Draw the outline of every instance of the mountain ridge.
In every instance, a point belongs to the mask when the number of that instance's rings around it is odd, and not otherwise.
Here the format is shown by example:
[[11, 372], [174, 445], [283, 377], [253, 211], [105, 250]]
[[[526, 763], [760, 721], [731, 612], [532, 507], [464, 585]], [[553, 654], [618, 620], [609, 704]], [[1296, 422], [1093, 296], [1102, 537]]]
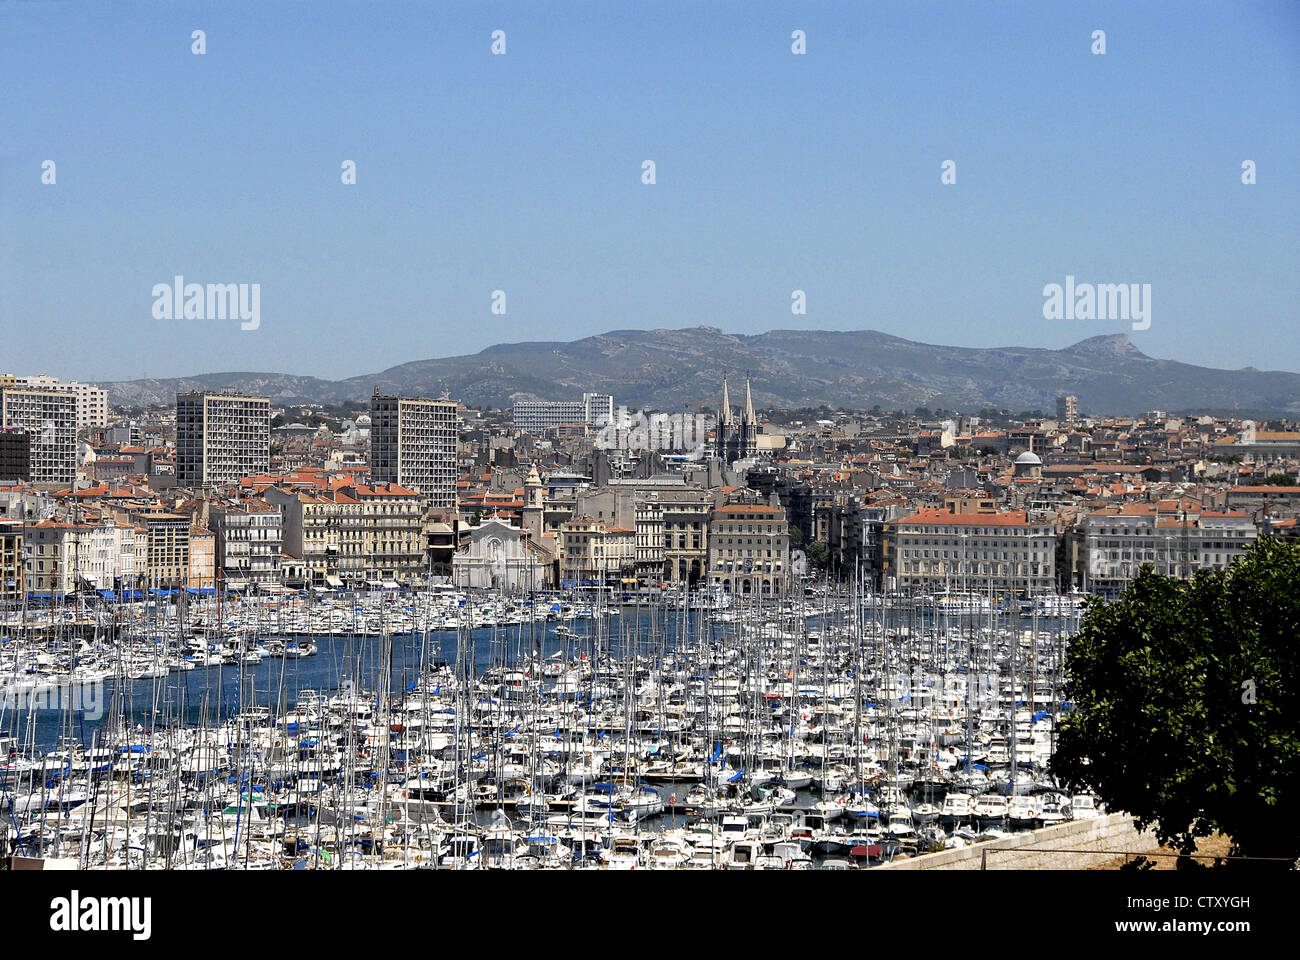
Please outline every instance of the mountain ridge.
[[364, 401], [374, 389], [411, 395], [449, 395], [474, 406], [505, 407], [520, 399], [572, 399], [589, 390], [612, 394], [618, 404], [667, 410], [718, 405], [723, 377], [751, 376], [756, 406], [791, 408], [826, 405], [854, 408], [912, 409], [921, 405], [974, 412], [982, 408], [1051, 410], [1058, 394], [1078, 395], [1081, 412], [1093, 415], [1141, 413], [1150, 410], [1224, 412], [1271, 416], [1300, 414], [1300, 374], [1281, 371], [1225, 370], [1148, 357], [1123, 333], [1097, 335], [1060, 349], [1015, 346], [963, 347], [928, 344], [873, 330], [816, 331], [777, 329], [757, 334], [730, 334], [710, 325], [685, 328], [619, 329], [570, 341], [528, 341], [494, 344], [474, 354], [409, 361], [378, 372], [337, 380], [253, 371], [200, 374], [188, 377], [102, 382], [115, 406], [172, 403], [176, 392], [198, 389], [242, 389], [271, 397], [274, 403]]

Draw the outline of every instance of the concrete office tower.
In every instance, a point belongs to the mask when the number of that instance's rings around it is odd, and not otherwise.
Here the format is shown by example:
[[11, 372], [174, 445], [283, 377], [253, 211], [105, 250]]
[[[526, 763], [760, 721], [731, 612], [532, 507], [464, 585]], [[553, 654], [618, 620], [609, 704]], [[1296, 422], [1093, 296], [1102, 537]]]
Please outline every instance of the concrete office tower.
[[268, 398], [211, 392], [195, 392], [176, 395], [176, 469], [178, 486], [198, 488], [237, 482], [241, 477], [265, 473], [269, 468], [270, 438], [270, 407]]
[[28, 434], [29, 456], [29, 481], [34, 484], [73, 485], [76, 476], [77, 424], [77, 400], [75, 394], [67, 390], [13, 385], [0, 387], [0, 427], [20, 430]]
[[432, 506], [450, 507], [455, 505], [456, 457], [460, 423], [456, 402], [444, 399], [412, 398], [380, 395], [377, 390], [371, 400], [371, 480], [376, 483], [392, 483], [418, 492], [423, 500]]

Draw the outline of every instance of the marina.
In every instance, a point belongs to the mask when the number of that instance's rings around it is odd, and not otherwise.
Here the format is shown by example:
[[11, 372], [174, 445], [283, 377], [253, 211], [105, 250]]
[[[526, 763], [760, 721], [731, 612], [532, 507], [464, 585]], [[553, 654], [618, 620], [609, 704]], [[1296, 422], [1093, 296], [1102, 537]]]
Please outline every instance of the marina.
[[1046, 770], [1063, 704], [1058, 665], [1080, 609], [1072, 597], [1021, 604], [990, 595], [879, 596], [843, 587], [811, 589], [800, 599], [739, 598], [706, 592], [642, 597], [604, 592], [526, 595], [430, 589], [345, 594], [279, 591], [246, 596], [144, 591], [138, 597], [94, 596], [7, 611], [0, 635], [0, 835], [7, 853], [93, 869], [857, 869], [1100, 813], [1094, 797], [1065, 795]]

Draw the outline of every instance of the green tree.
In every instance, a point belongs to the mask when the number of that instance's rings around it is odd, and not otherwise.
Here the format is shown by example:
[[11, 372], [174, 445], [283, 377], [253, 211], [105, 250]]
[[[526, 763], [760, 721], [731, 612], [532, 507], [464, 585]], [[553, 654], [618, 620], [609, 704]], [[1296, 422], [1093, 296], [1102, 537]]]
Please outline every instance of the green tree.
[[1201, 572], [1190, 583], [1158, 575], [1147, 566], [1117, 602], [1091, 605], [1066, 656], [1066, 697], [1075, 709], [1062, 720], [1052, 770], [1070, 787], [1090, 786], [1111, 809], [1132, 814], [1141, 828], [1153, 825], [1160, 841], [1191, 854], [1197, 839], [1220, 831], [1232, 839], [1234, 855], [1295, 858], [1300, 855], [1300, 713], [1293, 702], [1300, 683], [1300, 546], [1265, 537], [1227, 571]]
[[1295, 486], [1297, 482], [1295, 477], [1282, 473], [1274, 473], [1268, 475], [1264, 480], [1265, 485], [1286, 486]]
[[830, 565], [831, 558], [829, 546], [821, 541], [814, 540], [807, 543], [806, 548], [806, 554], [810, 566], [818, 570], [826, 570]]

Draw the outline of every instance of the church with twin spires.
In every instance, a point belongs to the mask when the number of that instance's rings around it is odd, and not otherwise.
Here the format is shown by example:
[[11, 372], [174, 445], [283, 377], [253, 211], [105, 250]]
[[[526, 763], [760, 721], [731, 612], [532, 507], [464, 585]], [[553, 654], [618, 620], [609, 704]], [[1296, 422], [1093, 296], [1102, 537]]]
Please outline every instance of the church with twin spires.
[[738, 422], [735, 417], [730, 401], [727, 381], [724, 377], [721, 406], [719, 412], [716, 433], [716, 456], [727, 464], [754, 457], [757, 451], [758, 424], [754, 413], [749, 377], [746, 381], [744, 407]]

